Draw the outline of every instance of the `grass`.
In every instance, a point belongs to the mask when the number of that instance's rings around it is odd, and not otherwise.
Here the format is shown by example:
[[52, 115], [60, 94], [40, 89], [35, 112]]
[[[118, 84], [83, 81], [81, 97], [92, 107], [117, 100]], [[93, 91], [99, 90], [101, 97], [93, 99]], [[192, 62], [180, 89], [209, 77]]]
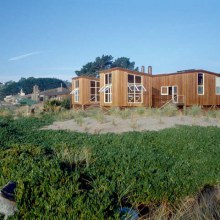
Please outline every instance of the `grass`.
[[[13, 117], [0, 116], [0, 146], [1, 150], [0, 159], [0, 187], [10, 180], [18, 181], [18, 187], [16, 194], [19, 212], [12, 219], [42, 219], [42, 213], [50, 219], [111, 219], [120, 219], [118, 211], [121, 207], [129, 207], [138, 211], [141, 219], [212, 219], [213, 210], [219, 211], [219, 202], [210, 204], [209, 197], [205, 197], [204, 190], [208, 184], [211, 188], [219, 184], [220, 180], [219, 155], [220, 129], [215, 127], [177, 126], [176, 128], [166, 129], [159, 132], [150, 131], [146, 132], [130, 132], [122, 134], [100, 134], [100, 129], [95, 130], [95, 135], [84, 133], [62, 131], [38, 130], [42, 126], [52, 123], [62, 112], [61, 113], [47, 114], [37, 117], [24, 117], [13, 120]], [[136, 109], [129, 110], [124, 114], [131, 119], [133, 131], [138, 126], [137, 121], [138, 114]], [[90, 114], [94, 116], [96, 112], [73, 111], [74, 120], [82, 120]], [[154, 115], [162, 120], [162, 110], [145, 109], [142, 116], [146, 117], [147, 113]], [[218, 117], [218, 111], [210, 114], [210, 117]], [[203, 195], [206, 200], [201, 199]]]

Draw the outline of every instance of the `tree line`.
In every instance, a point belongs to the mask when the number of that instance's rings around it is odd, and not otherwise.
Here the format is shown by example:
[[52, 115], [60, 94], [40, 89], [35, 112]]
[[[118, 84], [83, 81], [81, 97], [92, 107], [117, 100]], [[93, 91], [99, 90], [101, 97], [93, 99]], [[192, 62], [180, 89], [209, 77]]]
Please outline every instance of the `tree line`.
[[59, 79], [53, 78], [38, 78], [30, 77], [28, 78], [22, 78], [17, 82], [13, 81], [9, 81], [0, 87], [0, 100], [3, 100], [5, 96], [10, 95], [15, 95], [19, 93], [21, 89], [22, 89], [25, 94], [29, 94], [33, 92], [33, 87], [34, 85], [38, 85], [39, 86], [39, 90], [42, 91], [50, 89], [53, 89], [61, 86], [61, 83], [64, 88], [67, 88], [65, 82]]

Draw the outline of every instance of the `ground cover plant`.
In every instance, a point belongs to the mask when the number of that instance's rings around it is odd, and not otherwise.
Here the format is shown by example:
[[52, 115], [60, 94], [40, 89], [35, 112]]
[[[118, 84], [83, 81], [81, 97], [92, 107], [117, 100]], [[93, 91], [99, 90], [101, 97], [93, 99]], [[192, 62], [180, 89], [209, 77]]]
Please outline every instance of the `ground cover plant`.
[[[140, 216], [148, 213], [140, 211], [142, 208], [147, 209], [151, 207], [165, 207], [172, 206], [188, 196], [193, 196], [206, 185], [214, 186], [219, 184], [220, 176], [219, 158], [220, 154], [220, 129], [215, 127], [180, 126], [158, 132], [131, 132], [123, 134], [92, 134], [63, 131], [39, 130], [42, 126], [53, 122], [57, 115], [46, 114], [38, 117], [25, 117], [14, 119], [10, 116], [0, 116], [0, 123], [0, 187], [10, 180], [15, 180], [18, 184], [16, 196], [19, 211], [12, 219], [74, 219], [120, 219], [119, 211], [121, 207], [127, 207], [137, 210]], [[78, 112], [79, 116], [82, 117], [82, 113]], [[142, 109], [139, 114], [144, 114]]]

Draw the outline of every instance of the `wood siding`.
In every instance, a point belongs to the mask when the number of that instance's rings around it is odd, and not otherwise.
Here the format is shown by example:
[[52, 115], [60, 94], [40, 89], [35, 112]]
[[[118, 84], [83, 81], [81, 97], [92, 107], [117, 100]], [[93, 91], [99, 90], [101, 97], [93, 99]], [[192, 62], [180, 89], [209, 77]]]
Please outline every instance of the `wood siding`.
[[[207, 73], [205, 72], [192, 72], [190, 73], [186, 73], [166, 75], [161, 75], [153, 76], [152, 91], [153, 107], [159, 107], [164, 102], [160, 103], [158, 103], [162, 100], [168, 98], [165, 96], [161, 96], [161, 86], [177, 86], [178, 88], [178, 95], [183, 96], [184, 100], [184, 105], [187, 106], [196, 105], [207, 106], [216, 105], [220, 105], [220, 95], [216, 95], [216, 87], [215, 83], [216, 75]], [[198, 73], [203, 73], [204, 75], [204, 95], [198, 95]]]
[[[111, 73], [112, 75], [112, 103], [105, 103], [104, 100], [104, 92], [100, 92], [100, 106], [107, 107], [150, 107], [152, 103], [152, 97], [151, 99], [152, 94], [151, 92], [152, 82], [152, 78], [150, 75], [133, 71], [128, 71], [120, 69], [115, 69], [117, 70], [109, 70], [109, 72], [105, 71], [104, 73], [100, 72], [100, 87], [101, 89], [104, 85], [104, 80], [105, 74]], [[142, 103], [129, 103], [128, 100], [128, 74], [134, 75], [138, 75], [142, 77], [142, 82], [143, 86], [147, 89], [143, 93]]]
[[72, 104], [73, 106], [78, 105], [84, 106], [88, 105], [88, 106], [93, 104], [97, 104], [100, 102], [90, 101], [90, 81], [94, 81], [99, 82], [99, 79], [91, 77], [77, 77], [72, 79], [72, 92], [75, 88], [74, 87], [74, 82], [75, 80], [79, 80], [79, 101], [77, 102], [75, 102], [74, 97], [74, 95], [72, 95]]

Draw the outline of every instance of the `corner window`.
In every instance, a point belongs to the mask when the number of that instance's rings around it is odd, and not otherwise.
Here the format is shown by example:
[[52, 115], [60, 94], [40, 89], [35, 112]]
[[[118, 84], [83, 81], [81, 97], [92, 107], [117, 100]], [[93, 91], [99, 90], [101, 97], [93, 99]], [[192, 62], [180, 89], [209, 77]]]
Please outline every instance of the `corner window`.
[[74, 89], [70, 94], [74, 95], [74, 102], [79, 102], [79, 80], [75, 80], [73, 81], [74, 85]]
[[220, 77], [216, 77], [216, 95], [220, 95]]
[[131, 103], [141, 103], [143, 100], [143, 92], [146, 91], [146, 90], [142, 83], [142, 76], [132, 75], [133, 74], [128, 74], [128, 102]]
[[98, 102], [100, 97], [99, 96], [99, 89], [100, 85], [98, 81], [90, 81], [90, 101]]
[[198, 73], [197, 86], [197, 91], [198, 95], [204, 95], [204, 74], [202, 73]]
[[101, 88], [100, 88], [99, 92], [104, 92], [104, 102], [107, 103], [112, 103], [112, 73], [107, 73], [106, 75], [105, 73], [104, 80], [104, 86]]

